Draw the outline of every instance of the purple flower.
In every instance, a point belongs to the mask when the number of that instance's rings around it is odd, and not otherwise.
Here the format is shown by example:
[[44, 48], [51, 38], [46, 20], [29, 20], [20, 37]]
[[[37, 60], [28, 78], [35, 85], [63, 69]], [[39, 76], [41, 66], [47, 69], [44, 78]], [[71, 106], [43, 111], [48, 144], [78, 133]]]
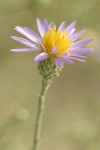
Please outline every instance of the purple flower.
[[82, 55], [93, 51], [94, 50], [90, 48], [86, 48], [84, 47], [92, 41], [92, 39], [77, 40], [86, 32], [86, 30], [82, 30], [78, 32], [75, 33], [75, 28], [76, 22], [72, 22], [71, 24], [66, 27], [66, 23], [67, 22], [63, 21], [58, 28], [57, 30], [54, 22], [52, 22], [48, 23], [46, 19], [44, 19], [43, 24], [38, 18], [37, 21], [37, 25], [40, 35], [36, 34], [35, 32], [30, 29], [26, 27], [17, 26], [16, 25], [15, 30], [22, 34], [28, 38], [28, 40], [26, 39], [15, 36], [12, 36], [11, 38], [23, 44], [28, 46], [28, 48], [15, 49], [11, 49], [10, 51], [17, 52], [28, 52], [39, 51], [39, 53], [34, 59], [35, 62], [38, 62], [47, 59], [48, 57], [52, 57], [54, 59], [54, 63], [59, 67], [61, 67], [62, 63], [72, 64], [73, 62], [73, 60], [82, 61], [80, 62], [85, 62], [84, 58], [86, 58], [86, 57]]

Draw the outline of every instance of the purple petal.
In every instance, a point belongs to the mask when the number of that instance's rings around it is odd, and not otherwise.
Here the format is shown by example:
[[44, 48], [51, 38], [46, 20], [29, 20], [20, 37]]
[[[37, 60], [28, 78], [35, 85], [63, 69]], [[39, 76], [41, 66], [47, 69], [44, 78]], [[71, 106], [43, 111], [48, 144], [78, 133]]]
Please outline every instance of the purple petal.
[[88, 53], [93, 52], [93, 49], [91, 48], [82, 48], [78, 49], [70, 50], [70, 54], [75, 54], [80, 55]]
[[76, 54], [71, 54], [70, 52], [69, 56], [73, 57], [86, 58], [88, 57]]
[[16, 26], [15, 29], [17, 31], [25, 36], [34, 42], [37, 42], [37, 40], [36, 36], [35, 36], [31, 34], [27, 31], [23, 28], [25, 27]]
[[68, 57], [71, 59], [83, 62], [85, 62], [85, 60], [79, 58], [73, 57]]
[[56, 47], [55, 45], [52, 50], [53, 55], [54, 54], [57, 53], [58, 49], [57, 45]]
[[74, 62], [72, 60], [66, 57], [60, 57], [60, 59], [59, 57], [60, 61], [68, 64], [72, 64]]
[[73, 28], [69, 34], [69, 36], [73, 35], [74, 31], [75, 33], [76, 28]]
[[50, 25], [48, 25], [52, 28], [54, 28], [54, 22], [50, 22]]
[[29, 52], [38, 51], [36, 49], [32, 48], [24, 48], [20, 49], [12, 49], [9, 51], [16, 52]]
[[75, 21], [71, 23], [65, 30], [69, 33], [72, 31], [76, 24], [76, 21]]
[[81, 31], [80, 31], [70, 36], [70, 38], [74, 39], [72, 40], [75, 41], [83, 35], [86, 31], [87, 30], [83, 30]]
[[92, 41], [94, 40], [92, 39], [84, 39], [86, 40], [81, 40], [77, 42], [75, 42], [71, 45], [70, 49], [80, 48], [81, 47], [85, 46], [91, 42]]
[[37, 24], [38, 30], [42, 38], [44, 35], [44, 29], [42, 24], [40, 20], [41, 19], [37, 19]]
[[66, 22], [64, 21], [63, 21], [58, 28], [58, 32], [60, 30], [64, 30], [65, 26], [66, 26]]
[[45, 18], [43, 24], [45, 32], [49, 31], [48, 30], [48, 23], [46, 19]]
[[43, 43], [42, 42], [41, 40], [39, 43], [41, 45], [41, 49], [42, 47], [45, 52], [46, 50], [46, 49]]
[[63, 66], [62, 65], [62, 63], [59, 58], [55, 58], [54, 61], [55, 65], [59, 67]]
[[39, 35], [29, 28], [28, 27], [24, 27], [24, 30], [29, 33], [29, 34], [33, 36], [38, 40], [40, 40], [41, 39]]
[[46, 59], [48, 57], [47, 53], [43, 52], [39, 54], [34, 58], [35, 63], [36, 62], [41, 61]]
[[12, 39], [16, 40], [16, 41], [21, 43], [30, 47], [32, 47], [36, 49], [39, 49], [39, 47], [33, 43], [23, 38], [22, 38], [15, 36], [11, 36]]

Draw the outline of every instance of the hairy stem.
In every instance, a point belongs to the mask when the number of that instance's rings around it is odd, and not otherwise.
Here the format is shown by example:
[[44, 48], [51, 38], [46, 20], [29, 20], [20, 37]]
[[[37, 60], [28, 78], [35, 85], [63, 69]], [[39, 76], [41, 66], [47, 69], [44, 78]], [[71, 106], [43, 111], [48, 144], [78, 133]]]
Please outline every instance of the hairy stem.
[[43, 79], [42, 82], [41, 92], [39, 97], [38, 100], [38, 109], [36, 121], [36, 124], [34, 137], [33, 146], [32, 150], [38, 150], [39, 144], [40, 144], [41, 136], [41, 130], [42, 122], [43, 114], [45, 106], [45, 95], [49, 87], [51, 82], [49, 80]]

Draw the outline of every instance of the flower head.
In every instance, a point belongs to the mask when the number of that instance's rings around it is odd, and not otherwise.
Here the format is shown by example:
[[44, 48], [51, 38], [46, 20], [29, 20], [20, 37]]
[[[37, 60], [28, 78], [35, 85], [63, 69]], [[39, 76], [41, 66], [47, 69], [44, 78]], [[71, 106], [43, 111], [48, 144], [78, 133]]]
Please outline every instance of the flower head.
[[90, 48], [86, 48], [84, 47], [92, 41], [92, 39], [78, 40], [85, 32], [87, 30], [82, 30], [78, 32], [75, 33], [75, 28], [76, 22], [72, 22], [71, 24], [66, 27], [66, 23], [67, 22], [63, 21], [58, 28], [57, 30], [54, 22], [50, 22], [49, 24], [45, 18], [42, 24], [38, 18], [37, 21], [37, 25], [40, 35], [36, 34], [35, 32], [30, 29], [26, 27], [22, 27], [18, 26], [15, 27], [15, 30], [27, 37], [29, 40], [15, 36], [11, 36], [13, 37], [11, 38], [23, 44], [28, 46], [28, 48], [17, 49], [13, 49], [10, 51], [17, 52], [28, 52], [39, 51], [39, 53], [34, 59], [34, 61], [38, 61], [36, 62], [42, 61], [50, 57], [53, 58], [55, 64], [59, 67], [63, 66], [62, 65], [62, 63], [66, 63], [71, 64], [73, 63], [73, 60], [82, 61], [82, 62], [86, 61], [83, 59], [86, 58], [86, 57], [82, 55], [94, 51]]

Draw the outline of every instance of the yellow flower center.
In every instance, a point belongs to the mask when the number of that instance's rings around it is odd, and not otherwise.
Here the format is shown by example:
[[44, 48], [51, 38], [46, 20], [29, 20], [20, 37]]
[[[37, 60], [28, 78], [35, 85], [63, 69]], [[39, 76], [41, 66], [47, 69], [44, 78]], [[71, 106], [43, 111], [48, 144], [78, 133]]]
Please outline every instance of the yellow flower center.
[[68, 36], [66, 32], [67, 31], [56, 31], [56, 27], [52, 28], [49, 28], [48, 32], [45, 33], [42, 40], [43, 40], [43, 43], [46, 49], [46, 52], [49, 53], [51, 52], [53, 47], [56, 46], [57, 46], [58, 50], [56, 55], [62, 54], [68, 51], [69, 48], [72, 43], [72, 41]]

